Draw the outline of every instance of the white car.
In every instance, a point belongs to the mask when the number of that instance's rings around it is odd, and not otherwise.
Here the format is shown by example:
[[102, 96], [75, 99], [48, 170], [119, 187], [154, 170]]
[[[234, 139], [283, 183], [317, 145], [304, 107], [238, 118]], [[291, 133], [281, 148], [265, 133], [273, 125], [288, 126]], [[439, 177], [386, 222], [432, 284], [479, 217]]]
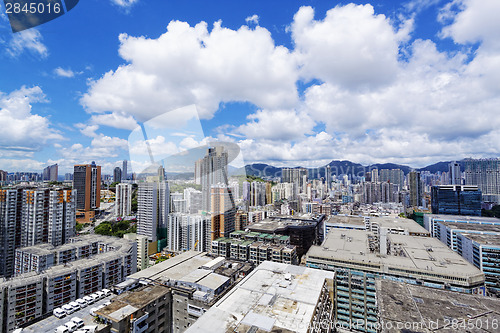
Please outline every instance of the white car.
[[81, 329], [83, 330], [87, 333], [95, 333], [97, 331], [97, 327], [99, 326], [96, 325], [93, 325], [89, 326], [85, 326]]
[[65, 326], [69, 329], [68, 330], [70, 333], [75, 331], [77, 329], [77, 325], [74, 322], [70, 321], [68, 322], [63, 326]]
[[62, 306], [62, 310], [66, 312], [67, 315], [72, 314], [74, 312], [74, 308], [68, 304], [66, 304]]
[[84, 296], [83, 298], [87, 303], [88, 304], [93, 304], [95, 301], [93, 297], [89, 296]]
[[82, 298], [80, 298], [75, 301], [75, 302], [79, 304], [81, 308], [83, 308], [87, 306], [88, 305], [86, 301]]
[[80, 304], [76, 303], [78, 302], [72, 301], [74, 302], [70, 302], [69, 305], [74, 308], [74, 311], [78, 311], [80, 308]]
[[76, 324], [76, 328], [78, 329], [84, 326], [84, 322], [81, 318], [77, 317], [73, 317], [71, 320], [72, 322]]
[[57, 308], [53, 310], [53, 315], [58, 318], [62, 318], [66, 316], [66, 312], [62, 309], [61, 308]]
[[68, 327], [64, 326], [60, 326], [55, 329], [55, 333], [69, 333], [69, 331]]
[[101, 290], [105, 295], [105, 297], [109, 296], [111, 293], [112, 292], [108, 289], [103, 289]]
[[97, 295], [99, 299], [101, 299], [105, 297], [105, 296], [104, 292], [100, 291], [97, 291], [95, 294]]
[[106, 306], [107, 306], [111, 304], [111, 301], [107, 300], [109, 301], [104, 302], [103, 305]]

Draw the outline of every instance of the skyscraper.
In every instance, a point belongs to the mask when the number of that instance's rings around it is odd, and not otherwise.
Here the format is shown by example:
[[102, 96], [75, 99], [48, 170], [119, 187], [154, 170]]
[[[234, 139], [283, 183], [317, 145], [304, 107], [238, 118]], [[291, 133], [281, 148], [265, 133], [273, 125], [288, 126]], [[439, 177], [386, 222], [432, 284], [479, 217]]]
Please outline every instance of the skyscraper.
[[131, 214], [131, 208], [132, 188], [132, 184], [126, 183], [121, 183], [116, 185], [116, 189], [115, 198], [116, 196], [115, 205], [115, 214], [118, 216], [126, 216]]
[[127, 180], [128, 176], [127, 171], [128, 173], [127, 166], [127, 160], [123, 160], [122, 171], [122, 180]]
[[95, 215], [95, 210], [99, 209], [100, 205], [101, 168], [101, 166], [97, 166], [93, 161], [90, 165], [74, 165], [73, 188], [77, 190], [76, 207], [78, 211], [77, 215], [77, 219], [83, 222], [89, 222]]
[[465, 177], [465, 185], [477, 185], [482, 193], [483, 201], [496, 203], [500, 203], [500, 159], [494, 158], [496, 159], [468, 159], [464, 161]]
[[55, 164], [44, 168], [43, 173], [43, 181], [58, 181], [58, 164]]
[[214, 147], [210, 147], [207, 152], [206, 156], [195, 162], [195, 174], [199, 174], [202, 187], [202, 209], [209, 212], [211, 208], [211, 189], [213, 185], [222, 184], [227, 187], [228, 183], [227, 169], [228, 161], [228, 154], [221, 145]]
[[461, 185], [461, 177], [460, 164], [456, 162], [451, 162], [449, 165], [449, 175], [448, 173], [449, 179], [449, 184], [452, 185]]
[[332, 183], [331, 176], [331, 169], [330, 165], [327, 165], [325, 175], [325, 180], [327, 191], [328, 192], [331, 188], [331, 181]]
[[421, 206], [422, 204], [422, 199], [423, 195], [422, 186], [420, 179], [420, 172], [414, 171], [413, 171], [408, 174], [410, 195], [410, 206], [415, 207]]
[[229, 234], [235, 230], [235, 207], [231, 191], [228, 187], [221, 184], [212, 186], [211, 191], [211, 210], [212, 214], [211, 227], [211, 241], [221, 237], [229, 237]]
[[149, 241], [166, 240], [167, 236], [167, 230], [170, 199], [170, 193], [168, 183], [164, 181], [162, 182], [149, 182], [139, 183], [138, 192], [138, 213], [137, 234], [148, 237]]
[[113, 176], [114, 174], [113, 180], [116, 184], [116, 182], [121, 182], [122, 178], [122, 172], [120, 168], [121, 167], [115, 167], [114, 170]]

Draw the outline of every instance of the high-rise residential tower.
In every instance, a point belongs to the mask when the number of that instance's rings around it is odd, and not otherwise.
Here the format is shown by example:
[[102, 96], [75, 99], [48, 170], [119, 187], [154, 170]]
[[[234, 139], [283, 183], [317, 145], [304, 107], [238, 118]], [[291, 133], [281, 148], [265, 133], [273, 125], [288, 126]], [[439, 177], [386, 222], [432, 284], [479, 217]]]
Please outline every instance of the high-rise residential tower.
[[126, 183], [121, 183], [116, 185], [115, 202], [115, 214], [118, 216], [126, 216], [131, 214], [131, 210], [132, 188], [132, 184]]
[[95, 210], [99, 209], [100, 205], [101, 172], [101, 166], [97, 166], [94, 161], [90, 164], [86, 165], [74, 165], [73, 188], [77, 190], [76, 205], [77, 211], [77, 219], [83, 222], [89, 222], [95, 215]]
[[19, 247], [36, 245], [42, 243], [49, 243], [55, 246], [63, 245], [75, 234], [76, 194], [70, 189], [25, 188], [0, 190], [0, 276], [10, 276], [13, 272], [15, 256], [15, 249]]
[[451, 162], [449, 165], [449, 175], [448, 173], [449, 181], [449, 185], [461, 185], [461, 177], [460, 164], [457, 162]]
[[422, 186], [420, 178], [420, 172], [414, 171], [413, 171], [408, 174], [408, 179], [410, 194], [410, 206], [415, 207], [421, 206], [422, 204], [422, 199], [423, 195]]
[[127, 172], [128, 174], [127, 164], [127, 160], [123, 160], [122, 171], [122, 180], [127, 180], [128, 175]]
[[43, 173], [43, 181], [58, 181], [58, 164], [55, 164], [44, 168]]
[[236, 212], [234, 202], [231, 191], [227, 186], [221, 184], [212, 186], [211, 191], [211, 210], [212, 214], [211, 231], [211, 241], [221, 237], [229, 237], [229, 234], [235, 230], [235, 214]]
[[139, 183], [138, 192], [138, 213], [137, 234], [147, 236], [148, 240], [153, 242], [167, 238], [167, 232], [168, 218], [170, 206], [170, 193], [168, 184], [165, 180], [161, 182], [149, 182]]
[[494, 159], [468, 159], [464, 161], [465, 177], [465, 185], [477, 185], [482, 193], [483, 201], [496, 203], [500, 203], [500, 159], [496, 158]]
[[199, 175], [202, 188], [202, 209], [206, 211], [210, 211], [212, 206], [211, 203], [211, 190], [212, 186], [222, 184], [227, 187], [228, 185], [228, 174], [227, 170], [228, 160], [228, 154], [222, 146], [217, 146], [208, 148], [207, 155], [199, 160], [195, 162], [195, 174]]

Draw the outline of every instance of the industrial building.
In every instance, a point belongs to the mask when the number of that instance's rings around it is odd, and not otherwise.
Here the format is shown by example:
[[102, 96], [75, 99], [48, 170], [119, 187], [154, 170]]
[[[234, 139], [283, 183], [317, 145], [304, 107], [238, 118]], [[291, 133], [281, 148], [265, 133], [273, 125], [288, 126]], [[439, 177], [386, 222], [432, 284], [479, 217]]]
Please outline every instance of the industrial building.
[[326, 235], [333, 229], [344, 229], [365, 230], [377, 233], [380, 228], [387, 228], [389, 233], [394, 234], [401, 234], [415, 236], [430, 237], [431, 233], [413, 220], [396, 216], [390, 216], [376, 217], [368, 216], [346, 215], [332, 215], [324, 223], [324, 234]]
[[441, 332], [498, 332], [500, 320], [500, 300], [477, 295], [459, 293], [385, 280], [377, 280], [376, 285], [376, 293], [379, 321], [376, 326], [379, 333], [420, 332], [424, 333]]
[[216, 332], [334, 332], [334, 286], [334, 273], [286, 264], [269, 262], [265, 262], [260, 265], [232, 289], [192, 325], [187, 329], [187, 333], [201, 332], [205, 333]]
[[483, 273], [459, 255], [451, 250], [435, 238], [394, 234], [388, 234], [387, 228], [381, 228], [378, 234], [362, 230], [341, 230], [330, 232], [321, 246], [312, 246], [308, 252], [306, 258], [307, 267], [336, 271], [336, 288], [337, 302], [336, 307], [337, 321], [342, 324], [349, 325], [356, 322], [361, 331], [376, 332], [372, 329], [377, 320], [377, 313], [375, 295], [375, 279], [382, 279], [394, 280], [419, 285], [468, 293], [484, 293], [485, 278]]
[[487, 217], [469, 216], [437, 215], [425, 214], [424, 219], [425, 226], [432, 234], [475, 266], [485, 273], [485, 283], [489, 294], [500, 296], [500, 219]]

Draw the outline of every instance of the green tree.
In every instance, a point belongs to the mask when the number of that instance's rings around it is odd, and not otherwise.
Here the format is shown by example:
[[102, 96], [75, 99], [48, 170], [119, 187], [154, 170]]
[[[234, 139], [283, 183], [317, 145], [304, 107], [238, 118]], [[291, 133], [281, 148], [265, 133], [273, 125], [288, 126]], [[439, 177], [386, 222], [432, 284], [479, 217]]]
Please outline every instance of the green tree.
[[76, 230], [77, 232], [81, 232], [83, 230], [84, 226], [84, 224], [80, 223], [76, 223]]
[[104, 223], [99, 224], [94, 230], [96, 234], [111, 236], [113, 232], [112, 231], [112, 227], [111, 223], [107, 222], [102, 222]]

